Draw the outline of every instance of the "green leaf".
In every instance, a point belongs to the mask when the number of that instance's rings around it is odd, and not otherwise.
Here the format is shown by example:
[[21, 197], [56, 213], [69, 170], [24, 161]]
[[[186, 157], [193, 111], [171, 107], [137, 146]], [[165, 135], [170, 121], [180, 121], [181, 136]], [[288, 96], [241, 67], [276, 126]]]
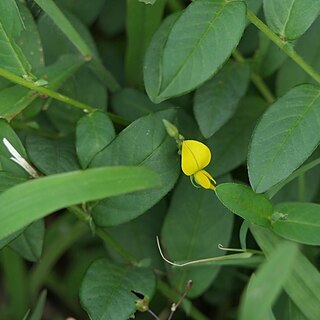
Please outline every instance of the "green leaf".
[[[319, 272], [302, 253], [298, 253], [298, 254], [292, 267], [292, 271], [284, 285], [284, 289], [290, 298], [305, 316], [310, 320], [318, 320], [320, 312], [320, 276]], [[251, 226], [250, 230], [253, 234], [258, 244], [268, 257], [272, 254], [281, 243], [285, 241], [280, 238], [271, 231], [257, 226]]]
[[[302, 37], [297, 40], [295, 47], [295, 51], [315, 70], [319, 73], [320, 71], [320, 61], [319, 57], [320, 53], [320, 43], [318, 40], [319, 37], [320, 19], [317, 19], [313, 25], [310, 28]], [[313, 83], [318, 85], [318, 83], [313, 79], [292, 60], [288, 58], [284, 65], [280, 69], [277, 75], [277, 79], [276, 84], [277, 93], [282, 95], [291, 88], [297, 85], [305, 83]]]
[[250, 77], [250, 68], [248, 64], [239, 64], [230, 61], [227, 65], [225, 65], [220, 72], [196, 91], [194, 103], [194, 114], [204, 138], [209, 138], [217, 131], [233, 116], [235, 112], [241, 97], [244, 95], [249, 83]]
[[[136, 219], [125, 224], [110, 228], [106, 231], [120, 244], [138, 260], [148, 262], [153, 269], [164, 270], [164, 262], [155, 247], [155, 240], [157, 235], [160, 235], [165, 213], [167, 212], [167, 208], [165, 201], [161, 201], [144, 214]], [[119, 261], [119, 257], [120, 256], [107, 246], [107, 249], [110, 255], [114, 260]], [[126, 263], [125, 259], [121, 259], [120, 262]]]
[[271, 225], [273, 230], [279, 235], [290, 240], [296, 241], [302, 243], [312, 245], [320, 245], [320, 205], [313, 203], [290, 202], [288, 203], [281, 203], [276, 205], [274, 209], [274, 216], [278, 218], [280, 214], [281, 215], [279, 219], [275, 220]]
[[0, 58], [0, 67], [5, 69], [20, 76], [29, 76], [31, 73], [31, 67], [29, 63], [23, 53], [21, 49], [15, 41], [15, 37], [18, 37], [24, 26], [19, 10], [15, 1], [7, 0], [2, 0], [0, 3]]
[[33, 72], [38, 75], [38, 70], [44, 67], [44, 57], [42, 45], [39, 34], [38, 27], [33, 17], [26, 4], [21, 2], [20, 0], [15, 3], [17, 3], [23, 24], [23, 28], [19, 35], [20, 36], [15, 37], [16, 44], [21, 48], [21, 50], [32, 67]]
[[280, 0], [282, 1], [274, 0], [263, 0], [264, 7], [264, 11], [267, 22], [270, 28], [282, 38], [289, 40], [293, 40], [301, 36], [310, 26], [313, 22], [318, 16], [320, 11], [320, 0]]
[[128, 167], [106, 167], [49, 176], [26, 182], [13, 187], [4, 192], [0, 196], [0, 206], [2, 209], [0, 213], [1, 224], [0, 227], [0, 239], [5, 237], [34, 221], [60, 209], [87, 201], [92, 201], [125, 193], [160, 186], [158, 175], [146, 168]]
[[246, 21], [246, 6], [244, 2], [240, 1], [227, 2], [218, 0], [214, 1], [197, 1], [190, 4], [173, 25], [163, 50], [161, 65], [160, 69], [159, 88], [155, 95], [149, 97], [155, 102], [160, 102], [163, 100], [189, 92], [197, 87], [214, 75], [231, 54], [232, 50], [236, 47], [242, 35]]
[[211, 164], [208, 165], [215, 178], [230, 171], [242, 164], [246, 160], [248, 148], [252, 133], [258, 119], [262, 114], [266, 106], [266, 102], [257, 96], [248, 96], [240, 101], [240, 105], [235, 114], [225, 125], [208, 140], [206, 142], [212, 153], [212, 157]]
[[[226, 252], [219, 250], [218, 245], [221, 244], [228, 246], [231, 235], [233, 223], [233, 216], [229, 214], [227, 209], [221, 205], [213, 192], [202, 189], [195, 189], [188, 178], [184, 178], [180, 182], [173, 195], [171, 203], [163, 225], [162, 236], [165, 252], [170, 260], [187, 262], [188, 261], [219, 256], [223, 256]], [[189, 279], [193, 279], [193, 285], [188, 296], [192, 297], [196, 297], [205, 291], [215, 279], [220, 269], [209, 266], [200, 267], [192, 269], [173, 269], [170, 279], [171, 284], [182, 293], [185, 289], [186, 284]]]
[[288, 277], [289, 276], [298, 252], [298, 247], [291, 243], [284, 243], [279, 246], [270, 256], [267, 262], [266, 262], [258, 269], [257, 274], [253, 274], [250, 280], [244, 296], [243, 295], [240, 311], [240, 320], [255, 319], [267, 319], [270, 312], [275, 301]]
[[28, 135], [26, 142], [26, 146], [29, 157], [32, 162], [40, 171], [46, 175], [71, 171], [79, 169], [78, 159], [77, 159], [75, 147], [73, 139], [67, 138], [61, 138], [53, 140], [49, 139], [40, 136], [32, 135]]
[[136, 90], [132, 88], [125, 88], [120, 90], [114, 95], [112, 101], [112, 108], [117, 114], [130, 121], [133, 121], [152, 112], [159, 110], [161, 108], [168, 108], [173, 106], [169, 103], [165, 102], [159, 104], [155, 104], [151, 102], [147, 95], [146, 95], [140, 91]]
[[153, 34], [160, 24], [164, 9], [165, 4], [165, 0], [160, 0], [153, 6], [148, 6], [135, 0], [127, 1], [127, 6], [126, 10], [127, 14], [126, 22], [127, 32], [126, 66], [126, 72], [127, 82], [131, 85], [142, 86], [143, 82], [142, 65], [146, 50]]
[[54, 1], [50, 0], [34, 0], [39, 6], [53, 21], [56, 25], [65, 35], [70, 41], [79, 51], [83, 56], [91, 56], [92, 53], [90, 48], [78, 32], [55, 3]]
[[134, 122], [120, 133], [117, 138], [94, 158], [90, 165], [91, 167], [111, 165], [131, 165], [144, 166], [150, 168], [159, 173], [161, 180], [161, 188], [131, 194], [111, 199], [103, 200], [93, 207], [93, 217], [97, 225], [106, 227], [120, 224], [132, 220], [143, 213], [150, 208], [168, 193], [174, 185], [180, 172], [179, 161], [176, 144], [172, 138], [168, 136], [163, 124], [162, 119], [166, 119], [173, 122], [176, 112], [173, 108], [153, 113]]
[[8, 172], [6, 172], [0, 171], [0, 193], [8, 189], [13, 186], [26, 181], [26, 179], [25, 178], [16, 176]]
[[232, 212], [238, 215], [244, 219], [255, 224], [265, 227], [270, 227], [270, 219], [273, 211], [273, 207], [271, 202], [264, 196], [256, 193], [249, 187], [245, 185], [233, 183], [223, 183], [218, 185], [215, 191], [217, 196], [224, 206], [225, 206]]
[[[93, 60], [90, 64], [91, 69], [93, 70], [100, 80], [112, 90], [113, 90], [118, 86], [109, 71], [105, 69], [99, 60], [96, 50], [92, 50], [92, 46], [88, 45], [87, 41], [82, 36], [74, 25], [74, 19], [71, 23], [69, 14], [67, 18], [53, 0], [34, 0], [46, 13], [50, 17], [54, 23], [74, 46], [76, 47], [86, 61]], [[44, 37], [50, 38], [46, 32]], [[59, 52], [59, 48], [55, 42], [55, 44]]]
[[9, 246], [22, 256], [24, 258], [29, 261], [34, 262], [38, 261], [40, 259], [42, 252], [44, 237], [45, 228], [43, 220], [39, 220], [34, 222], [26, 228], [23, 231], [20, 235], [11, 242], [10, 242]]
[[16, 85], [0, 90], [0, 116], [10, 121], [22, 111], [26, 108], [37, 98], [37, 94], [36, 94], [27, 88], [23, 87], [19, 85]]
[[168, 37], [170, 32], [180, 15], [178, 13], [169, 16], [164, 20], [158, 29], [154, 34], [152, 38], [151, 42], [146, 52], [143, 69], [144, 77], [145, 88], [150, 100], [156, 103], [159, 102], [157, 98], [161, 85], [162, 60], [164, 48], [167, 42]]
[[248, 157], [248, 167], [250, 183], [255, 191], [260, 193], [266, 191], [273, 186], [286, 178], [307, 159], [318, 145], [320, 140], [320, 131], [318, 130], [320, 118], [320, 91], [318, 87], [306, 84], [294, 88], [270, 106], [261, 119], [254, 131]]
[[89, 315], [90, 319], [95, 320], [107, 320], [111, 319], [126, 320], [136, 311], [136, 307], [135, 303], [138, 299], [131, 291], [133, 290], [144, 295], [147, 301], [151, 298], [155, 290], [155, 277], [150, 269], [138, 268], [134, 267], [117, 265], [105, 259], [101, 259], [94, 262], [89, 268], [83, 280], [80, 291], [80, 299], [82, 305]]
[[82, 168], [86, 168], [97, 153], [98, 153], [108, 145], [115, 137], [115, 131], [112, 123], [108, 116], [104, 112], [97, 111], [85, 116], [80, 119], [77, 125], [76, 132], [76, 148], [78, 157]]

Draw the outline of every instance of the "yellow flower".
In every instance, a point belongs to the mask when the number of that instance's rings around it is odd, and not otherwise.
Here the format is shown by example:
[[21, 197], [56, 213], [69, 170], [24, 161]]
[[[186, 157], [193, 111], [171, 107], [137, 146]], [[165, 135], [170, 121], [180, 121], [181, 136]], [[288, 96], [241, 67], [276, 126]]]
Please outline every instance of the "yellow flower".
[[182, 171], [183, 171], [185, 175], [190, 176], [197, 184], [206, 189], [210, 189], [214, 190], [216, 182], [213, 178], [207, 171], [203, 170], [210, 162], [211, 158], [211, 153], [209, 148], [201, 142], [193, 140], [185, 140], [182, 142], [181, 157], [182, 157], [181, 162]]

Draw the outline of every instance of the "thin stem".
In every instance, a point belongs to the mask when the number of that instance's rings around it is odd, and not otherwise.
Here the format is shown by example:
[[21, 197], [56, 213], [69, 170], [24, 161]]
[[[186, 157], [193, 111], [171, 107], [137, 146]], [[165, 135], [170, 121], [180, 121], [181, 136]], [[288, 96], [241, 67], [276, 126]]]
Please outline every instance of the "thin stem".
[[320, 74], [315, 71], [310, 65], [306, 63], [302, 57], [298, 55], [290, 44], [283, 40], [277, 35], [264, 23], [255, 15], [248, 9], [247, 16], [250, 22], [254, 25], [270, 39], [274, 43], [287, 55], [294, 61], [308, 74], [317, 82], [320, 83]]
[[[53, 98], [57, 100], [73, 106], [82, 110], [85, 112], [91, 112], [97, 109], [93, 107], [71, 98], [49, 89], [42, 86], [37, 85], [33, 82], [22, 78], [4, 69], [0, 68], [0, 76], [9, 80], [12, 82], [20, 85], [35, 91], [44, 96]], [[129, 123], [128, 121], [114, 114], [107, 112], [108, 115], [112, 121], [121, 125], [128, 125]]]
[[[252, 72], [251, 76], [251, 80], [252, 82], [256, 87], [264, 98], [268, 103], [272, 103], [275, 101], [275, 97], [274, 96], [270, 90], [258, 73]], [[234, 50], [232, 54], [236, 61], [241, 62], [239, 63], [244, 63], [246, 60], [242, 55], [238, 49]]]
[[[193, 319], [198, 320], [208, 320], [208, 318], [204, 315], [196, 308], [194, 307], [190, 301], [191, 300], [185, 299], [183, 305], [182, 303], [182, 307], [185, 311], [188, 310], [188, 313]], [[172, 301], [175, 301], [180, 299], [180, 295], [174, 291], [163, 281], [159, 279], [157, 283], [158, 283], [158, 288], [161, 293], [166, 297]]]
[[[96, 227], [94, 233], [105, 242], [116, 252], [123, 258], [127, 261], [134, 265], [138, 265], [138, 261], [127, 251], [117, 242], [116, 242], [106, 230], [99, 227]], [[82, 220], [81, 221], [86, 223], [90, 228], [91, 224], [91, 216], [87, 214], [82, 210], [78, 207], [74, 206], [68, 208], [68, 211], [76, 215], [78, 219]]]

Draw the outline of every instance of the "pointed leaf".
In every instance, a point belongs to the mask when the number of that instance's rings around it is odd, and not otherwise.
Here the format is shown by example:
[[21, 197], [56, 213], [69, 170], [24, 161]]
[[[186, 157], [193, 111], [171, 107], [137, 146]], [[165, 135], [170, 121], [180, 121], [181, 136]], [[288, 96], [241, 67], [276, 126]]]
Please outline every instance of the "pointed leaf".
[[255, 319], [268, 319], [268, 316], [272, 308], [272, 306], [289, 276], [298, 252], [298, 246], [288, 242], [280, 245], [270, 256], [267, 262], [265, 262], [251, 278], [241, 304], [240, 311], [240, 320]]
[[[292, 268], [292, 272], [286, 282], [284, 288], [287, 294], [305, 316], [310, 320], [318, 320], [320, 312], [320, 274], [316, 267], [301, 253], [298, 253]], [[251, 226], [250, 229], [258, 244], [268, 257], [271, 255], [281, 243], [285, 241], [279, 237], [270, 230], [256, 226]]]

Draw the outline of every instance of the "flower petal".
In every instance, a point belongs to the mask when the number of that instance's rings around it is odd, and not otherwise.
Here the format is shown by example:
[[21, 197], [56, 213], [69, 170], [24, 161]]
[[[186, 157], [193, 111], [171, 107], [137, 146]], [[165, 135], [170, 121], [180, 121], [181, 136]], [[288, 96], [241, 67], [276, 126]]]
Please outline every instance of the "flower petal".
[[196, 172], [194, 175], [195, 182], [205, 189], [210, 189], [214, 190], [215, 188], [216, 181], [213, 178], [207, 171], [203, 170]]
[[209, 148], [201, 142], [193, 140], [184, 140], [182, 143], [181, 164], [182, 170], [185, 175], [189, 176], [194, 174], [205, 167], [210, 163], [211, 157], [211, 153]]

